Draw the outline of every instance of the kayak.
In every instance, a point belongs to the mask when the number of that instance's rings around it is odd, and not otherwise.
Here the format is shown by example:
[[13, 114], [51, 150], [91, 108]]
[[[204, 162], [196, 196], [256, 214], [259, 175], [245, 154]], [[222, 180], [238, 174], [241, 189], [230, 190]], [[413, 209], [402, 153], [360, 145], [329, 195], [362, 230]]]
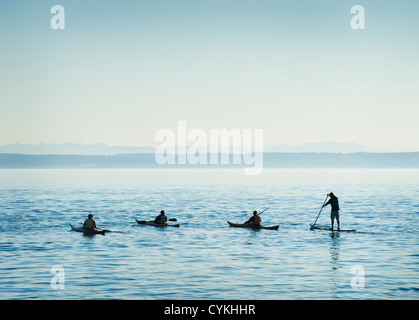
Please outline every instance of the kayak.
[[73, 230], [79, 232], [83, 232], [83, 233], [88, 235], [101, 234], [106, 234], [104, 233], [108, 230], [92, 230], [86, 229], [83, 227], [74, 227], [71, 223], [70, 225], [72, 229]]
[[228, 221], [227, 222], [229, 223], [230, 227], [239, 227], [255, 229], [265, 229], [274, 230], [278, 230], [279, 226], [280, 225], [267, 227], [265, 226], [257, 226], [250, 224], [238, 224], [232, 223]]
[[[333, 229], [333, 230], [328, 226], [314, 226], [314, 229], [322, 230], [326, 230], [336, 232], [356, 232], [356, 230], [354, 229], [339, 229], [341, 230]], [[313, 225], [311, 224], [310, 225], [313, 229]]]
[[177, 224], [168, 224], [166, 223], [162, 224], [156, 223], [153, 221], [145, 221], [134, 219], [136, 220], [138, 224], [154, 226], [159, 227], [178, 227], [181, 225]]

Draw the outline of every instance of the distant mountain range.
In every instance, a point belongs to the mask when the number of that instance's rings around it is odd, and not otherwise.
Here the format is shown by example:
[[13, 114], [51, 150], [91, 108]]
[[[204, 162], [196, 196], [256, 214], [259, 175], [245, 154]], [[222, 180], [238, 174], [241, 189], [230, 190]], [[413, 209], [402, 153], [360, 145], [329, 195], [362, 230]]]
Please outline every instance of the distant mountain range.
[[[107, 146], [106, 144], [100, 143], [89, 145], [71, 143], [53, 144], [27, 144], [16, 143], [0, 146], [0, 153], [7, 153], [33, 155], [44, 155], [48, 154], [61, 155], [107, 155], [128, 154], [151, 153], [155, 153], [155, 148], [151, 147], [112, 146]], [[328, 141], [320, 143], [307, 143], [299, 145], [285, 145], [285, 144], [268, 147], [264, 147], [264, 152], [299, 153], [345, 153], [368, 152], [373, 152], [364, 146], [351, 142], [340, 142]]]
[[345, 142], [325, 141], [327, 142], [315, 143], [307, 143], [299, 145], [278, 145], [271, 147], [265, 147], [263, 151], [267, 152], [297, 153], [345, 153], [368, 152], [372, 152], [369, 148], [352, 142]]
[[[232, 160], [233, 156], [230, 154], [228, 164], [196, 164], [164, 164], [162, 165], [158, 164], [153, 153], [109, 155], [33, 155], [0, 153], [0, 169], [21, 169], [26, 168], [37, 169], [56, 168], [54, 169], [111, 168], [157, 168], [161, 169], [170, 168], [229, 168], [254, 167], [245, 165], [243, 161], [239, 164], [234, 164]], [[405, 153], [365, 153], [361, 152], [357, 153], [280, 153], [272, 152], [263, 154], [263, 168], [401, 168], [405, 169], [410, 168], [419, 168], [419, 152]]]
[[0, 146], [0, 153], [6, 153], [40, 155], [52, 154], [57, 155], [111, 155], [122, 154], [145, 153], [154, 153], [155, 149], [151, 147], [135, 147], [113, 146], [108, 146], [102, 143], [100, 143], [89, 145], [70, 143], [54, 144], [47, 144], [43, 143], [35, 145], [36, 144], [24, 144], [17, 143], [13, 144], [9, 144], [4, 146]]

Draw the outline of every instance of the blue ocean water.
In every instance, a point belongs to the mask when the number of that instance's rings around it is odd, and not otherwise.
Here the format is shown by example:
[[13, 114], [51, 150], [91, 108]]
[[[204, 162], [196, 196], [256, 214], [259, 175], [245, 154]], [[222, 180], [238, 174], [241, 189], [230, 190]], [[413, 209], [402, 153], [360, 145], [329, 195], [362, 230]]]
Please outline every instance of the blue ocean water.
[[[419, 170], [265, 169], [260, 176], [244, 176], [242, 169], [180, 169], [52, 170], [0, 170], [0, 299], [419, 299]], [[342, 229], [357, 229], [356, 233], [333, 232], [325, 230], [310, 230], [309, 226], [315, 219], [327, 193], [333, 191], [340, 199]], [[99, 227], [116, 231], [105, 235], [85, 236], [70, 229], [69, 223], [78, 224], [83, 221], [92, 212]], [[270, 206], [261, 216], [263, 225], [279, 225], [279, 230], [254, 230], [229, 227], [226, 221], [241, 223], [247, 220], [255, 209], [260, 211]], [[169, 218], [176, 218], [181, 228], [159, 228], [137, 224], [134, 219], [151, 220], [163, 209]], [[324, 208], [317, 223], [329, 225], [330, 208]], [[51, 273], [58, 266], [61, 273]], [[62, 281], [57, 283], [57, 274]]]

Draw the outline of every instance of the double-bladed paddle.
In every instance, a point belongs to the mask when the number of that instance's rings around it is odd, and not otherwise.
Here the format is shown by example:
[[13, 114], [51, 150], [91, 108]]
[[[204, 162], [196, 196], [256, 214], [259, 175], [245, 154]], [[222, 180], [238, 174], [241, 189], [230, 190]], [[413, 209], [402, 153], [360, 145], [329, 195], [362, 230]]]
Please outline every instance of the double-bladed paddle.
[[[100, 230], [106, 232], [120, 232], [118, 231], [113, 231], [105, 229], [99, 228], [98, 226], [97, 230]], [[80, 224], [84, 226], [84, 223], [78, 223]]]

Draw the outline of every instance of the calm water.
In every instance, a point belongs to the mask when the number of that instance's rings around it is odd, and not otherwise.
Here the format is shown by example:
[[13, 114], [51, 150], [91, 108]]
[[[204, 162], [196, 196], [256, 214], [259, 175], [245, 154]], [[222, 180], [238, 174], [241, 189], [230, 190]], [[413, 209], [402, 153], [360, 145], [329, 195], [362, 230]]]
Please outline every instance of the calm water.
[[[265, 170], [260, 176], [244, 176], [242, 170], [140, 170], [0, 170], [0, 299], [419, 299], [419, 170]], [[326, 195], [332, 190], [340, 199], [342, 228], [358, 229], [358, 233], [336, 233], [320, 230], [310, 231], [309, 226], [315, 219]], [[280, 225], [279, 231], [230, 228], [226, 221], [245, 222], [254, 210], [262, 211], [266, 206], [271, 208], [261, 216], [265, 225]], [[117, 231], [105, 235], [87, 236], [70, 230], [69, 223], [81, 223], [91, 211], [100, 227]], [[170, 218], [177, 218], [181, 228], [159, 228], [137, 225], [134, 219], [153, 219], [163, 208]], [[53, 289], [51, 267], [62, 266], [65, 283], [64, 289]], [[330, 208], [325, 208], [319, 219], [320, 224], [329, 224]]]

